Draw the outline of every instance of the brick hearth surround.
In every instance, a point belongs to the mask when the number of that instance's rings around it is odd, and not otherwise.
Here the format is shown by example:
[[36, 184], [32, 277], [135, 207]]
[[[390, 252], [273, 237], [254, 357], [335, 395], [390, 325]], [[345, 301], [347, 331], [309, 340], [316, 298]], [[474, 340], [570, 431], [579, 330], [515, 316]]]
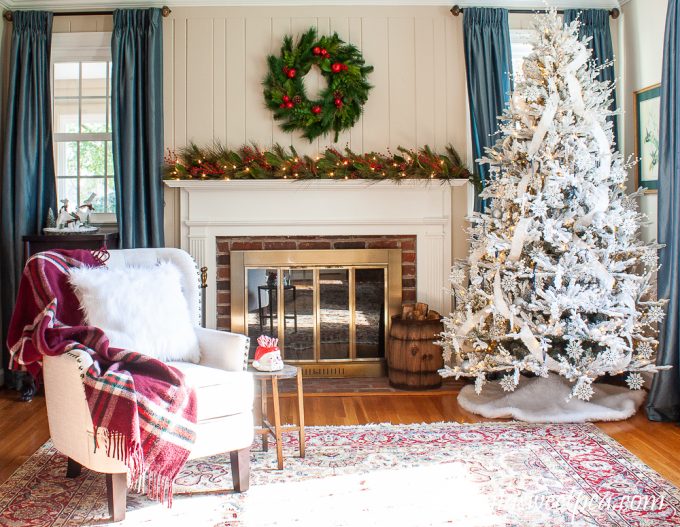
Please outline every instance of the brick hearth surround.
[[230, 251], [330, 249], [402, 249], [402, 302], [416, 302], [416, 235], [372, 235], [370, 236], [293, 236], [289, 237], [273, 236], [217, 237], [217, 329], [229, 331], [231, 329], [230, 310]]

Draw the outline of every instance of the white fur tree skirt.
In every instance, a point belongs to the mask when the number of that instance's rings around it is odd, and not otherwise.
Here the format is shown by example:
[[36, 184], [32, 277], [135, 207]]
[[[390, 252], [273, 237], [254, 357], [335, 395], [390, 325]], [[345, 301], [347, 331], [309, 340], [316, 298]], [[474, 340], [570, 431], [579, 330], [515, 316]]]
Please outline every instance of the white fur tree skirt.
[[487, 418], [509, 418], [532, 423], [579, 423], [591, 421], [609, 421], [624, 420], [634, 415], [646, 396], [646, 392], [642, 390], [632, 391], [627, 388], [605, 384], [593, 384], [594, 394], [589, 402], [573, 398], [568, 402], [565, 402], [573, 386], [565, 379], [558, 375], [551, 375], [547, 378], [521, 378], [519, 386], [512, 392], [504, 392], [498, 382], [488, 382], [480, 395], [475, 394], [474, 385], [467, 385], [459, 392], [458, 403], [463, 409]]

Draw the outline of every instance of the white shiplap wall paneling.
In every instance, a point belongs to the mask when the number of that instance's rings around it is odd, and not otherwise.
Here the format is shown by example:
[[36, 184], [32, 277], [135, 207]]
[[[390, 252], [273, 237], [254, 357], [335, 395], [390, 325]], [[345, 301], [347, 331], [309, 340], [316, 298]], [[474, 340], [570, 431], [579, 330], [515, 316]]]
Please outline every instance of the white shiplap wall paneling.
[[[357, 151], [382, 151], [399, 146], [413, 147], [429, 144], [438, 150], [452, 142], [461, 153], [465, 153], [465, 83], [460, 22], [449, 14], [446, 7], [350, 7], [316, 6], [312, 8], [292, 7], [248, 8], [244, 7], [178, 8], [164, 21], [165, 57], [165, 114], [166, 146], [177, 149], [192, 140], [202, 145], [221, 140], [233, 148], [252, 141], [266, 148], [274, 143], [293, 146], [301, 152], [313, 154], [329, 146], [344, 149], [346, 145]], [[310, 142], [296, 134], [283, 132], [264, 104], [261, 83], [267, 71], [266, 55], [279, 52], [282, 38], [287, 34], [296, 35], [314, 26], [321, 35], [335, 32], [361, 49], [367, 63], [375, 66], [369, 80], [374, 86], [361, 118], [353, 128], [340, 134], [336, 144], [330, 135]], [[325, 86], [325, 80], [314, 69], [304, 82], [313, 94]]]

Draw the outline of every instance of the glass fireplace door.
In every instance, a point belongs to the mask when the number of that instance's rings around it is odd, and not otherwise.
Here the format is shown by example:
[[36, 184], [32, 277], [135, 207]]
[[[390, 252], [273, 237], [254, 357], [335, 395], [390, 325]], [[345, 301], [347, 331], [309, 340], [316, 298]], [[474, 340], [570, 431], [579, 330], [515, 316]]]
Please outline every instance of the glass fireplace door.
[[254, 356], [257, 337], [263, 334], [278, 338], [284, 360], [298, 362], [343, 361], [384, 358], [387, 294], [386, 279], [387, 273], [385, 267], [371, 267], [339, 266], [330, 268], [307, 267], [301, 268], [250, 268], [246, 269], [248, 298], [247, 333], [251, 339], [250, 358]]

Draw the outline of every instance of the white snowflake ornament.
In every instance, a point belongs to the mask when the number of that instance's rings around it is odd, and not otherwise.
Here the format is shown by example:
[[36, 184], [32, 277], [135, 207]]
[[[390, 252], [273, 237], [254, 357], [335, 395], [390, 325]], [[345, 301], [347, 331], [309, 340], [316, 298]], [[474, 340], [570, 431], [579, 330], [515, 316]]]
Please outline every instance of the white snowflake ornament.
[[636, 348], [637, 353], [645, 360], [650, 360], [654, 352], [652, 345], [648, 342], [645, 341], [638, 344]]
[[505, 392], [513, 392], [516, 387], [515, 379], [514, 375], [506, 375], [500, 380], [500, 385]]
[[567, 354], [571, 359], [575, 361], [579, 359], [582, 355], [584, 351], [580, 340], [571, 340], [567, 346], [566, 349]]
[[627, 378], [626, 382], [631, 390], [640, 390], [644, 384], [644, 380], [641, 374], [637, 373], [630, 373]]
[[577, 383], [572, 392], [573, 396], [577, 397], [579, 399], [584, 401], [588, 401], [593, 397], [594, 391], [591, 385], [592, 381], [589, 379], [580, 379]]
[[652, 268], [656, 268], [658, 263], [658, 256], [655, 250], [645, 251], [645, 252], [641, 257], [641, 261], [648, 267]]
[[659, 323], [664, 319], [665, 315], [664, 309], [660, 306], [654, 304], [647, 313], [647, 318], [650, 323]]

